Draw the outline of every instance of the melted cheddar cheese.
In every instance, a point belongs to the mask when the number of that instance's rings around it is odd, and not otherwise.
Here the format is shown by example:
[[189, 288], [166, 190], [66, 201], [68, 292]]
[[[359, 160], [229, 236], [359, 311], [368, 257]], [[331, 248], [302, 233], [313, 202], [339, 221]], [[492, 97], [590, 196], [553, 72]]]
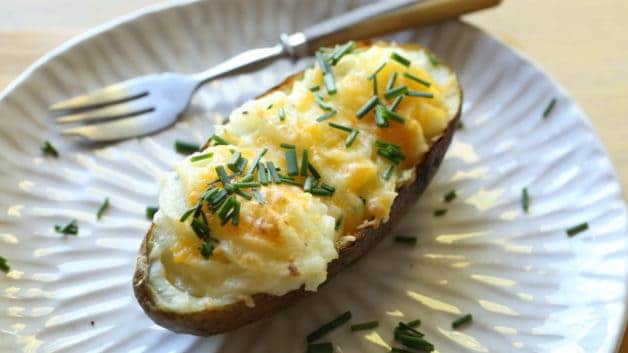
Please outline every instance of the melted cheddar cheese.
[[[430, 64], [427, 51], [420, 49], [407, 50], [390, 44], [377, 44], [364, 48], [359, 48], [344, 56], [332, 69], [337, 92], [331, 96], [326, 90], [319, 64], [304, 71], [303, 75], [292, 83], [245, 104], [230, 114], [228, 123], [216, 127], [216, 134], [229, 141], [231, 145], [209, 146], [202, 153], [212, 152], [212, 157], [193, 162], [191, 156], [177, 164], [174, 172], [162, 180], [159, 211], [155, 216], [152, 242], [150, 278], [165, 307], [198, 309], [228, 304], [242, 299], [251, 305], [250, 298], [255, 293], [285, 294], [302, 286], [313, 291], [326, 279], [328, 263], [338, 257], [338, 249], [366, 224], [375, 225], [387, 221], [398, 186], [414, 179], [414, 169], [434, 141], [440, 136], [460, 105], [460, 93], [455, 75], [446, 68]], [[211, 233], [217, 244], [210, 258], [206, 259], [198, 252], [202, 243], [187, 222], [179, 222], [181, 215], [196, 204], [210, 182], [217, 179], [215, 167], [226, 164], [236, 151], [250, 162], [265, 147], [264, 161], [272, 161], [285, 175], [286, 167], [285, 150], [280, 143], [294, 144], [300, 164], [302, 150], [307, 148], [309, 161], [320, 174], [320, 180], [336, 188], [332, 196], [320, 196], [305, 192], [302, 187], [283, 183], [258, 187], [265, 203], [241, 199], [239, 223], [221, 225], [220, 219], [204, 208]], [[408, 89], [432, 94], [433, 98], [404, 96], [395, 110], [406, 121], [389, 120], [387, 127], [377, 127], [373, 109], [359, 119], [355, 114], [374, 94], [373, 80], [368, 77], [383, 63], [387, 63], [376, 75], [380, 101], [388, 107], [392, 103], [383, 97], [389, 78], [396, 72], [394, 87], [405, 85]], [[377, 140], [399, 144], [404, 157], [387, 180], [381, 175], [394, 163], [378, 154]], [[360, 131], [350, 147], [344, 146], [349, 132], [329, 126], [330, 122]], [[325, 121], [316, 120], [330, 111], [316, 102], [318, 94], [337, 113]], [[393, 51], [412, 61], [409, 68], [391, 59]], [[410, 76], [429, 82], [429, 88]], [[302, 175], [295, 180], [303, 182]]]

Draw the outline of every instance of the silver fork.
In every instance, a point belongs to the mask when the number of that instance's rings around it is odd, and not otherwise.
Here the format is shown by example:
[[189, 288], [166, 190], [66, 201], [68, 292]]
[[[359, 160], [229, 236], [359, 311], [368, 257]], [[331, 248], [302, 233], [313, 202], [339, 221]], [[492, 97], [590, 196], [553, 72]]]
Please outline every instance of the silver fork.
[[101, 89], [56, 103], [49, 108], [58, 115], [57, 123], [86, 123], [79, 126], [64, 129], [61, 134], [81, 136], [92, 141], [112, 141], [149, 134], [165, 128], [175, 122], [188, 105], [197, 88], [211, 80], [233, 74], [254, 70], [280, 57], [298, 58], [311, 54], [316, 48], [354, 39], [363, 39], [456, 16], [468, 12], [496, 5], [501, 0], [385, 0], [361, 7], [293, 34], [281, 34], [279, 43], [273, 46], [249, 50], [235, 56], [203, 72], [188, 75], [170, 72], [146, 75], [111, 85]]

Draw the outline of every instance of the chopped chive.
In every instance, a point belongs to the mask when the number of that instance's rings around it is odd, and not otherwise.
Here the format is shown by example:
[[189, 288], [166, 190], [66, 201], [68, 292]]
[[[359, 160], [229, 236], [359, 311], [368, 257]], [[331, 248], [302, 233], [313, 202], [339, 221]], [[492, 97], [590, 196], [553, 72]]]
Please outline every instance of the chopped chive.
[[328, 123], [330, 127], [331, 127], [348, 132], [354, 131], [353, 130], [353, 129], [349, 127], [335, 123], [332, 122]]
[[419, 319], [417, 319], [406, 323], [406, 325], [413, 328], [419, 326], [420, 326], [421, 322], [421, 320]]
[[320, 87], [321, 86], [315, 85], [317, 86], [313, 86], [308, 89], [313, 92], [319, 91]]
[[335, 193], [335, 187], [331, 185], [324, 183], [323, 183], [319, 186], [324, 189], [329, 191], [333, 193], [334, 191]]
[[273, 105], [272, 103], [268, 105], [266, 109], [268, 110], [272, 109]]
[[[261, 184], [258, 182], [245, 182], [239, 181], [237, 182], [232, 184], [234, 187], [239, 188], [248, 188], [259, 187]], [[273, 162], [269, 162], [267, 163], [271, 163]]]
[[288, 149], [295, 149], [296, 147], [295, 145], [286, 143], [280, 143], [280, 147]]
[[386, 181], [388, 181], [390, 179], [394, 172], [394, 165], [390, 165], [384, 172], [382, 175], [382, 178]]
[[557, 100], [556, 98], [552, 98], [548, 105], [546, 107], [543, 112], [543, 118], [547, 118], [553, 109], [555, 105]]
[[221, 137], [215, 134], [214, 133], [211, 137], [211, 141], [212, 139], [215, 143], [215, 145], [229, 145], [232, 144], [228, 142], [228, 141]]
[[567, 235], [570, 237], [572, 237], [581, 232], [586, 231], [589, 227], [588, 223], [586, 222], [585, 222], [569, 228], [566, 231]]
[[309, 343], [307, 346], [307, 353], [333, 353], [333, 347], [332, 343], [328, 342], [323, 342], [325, 343]]
[[434, 348], [433, 344], [420, 337], [410, 335], [400, 334], [397, 339], [400, 342], [407, 347], [412, 348], [418, 350], [422, 352], [433, 352]]
[[309, 152], [307, 148], [304, 148], [302, 152], [302, 157], [301, 161], [300, 174], [302, 176], [306, 176], [308, 175], [309, 155], [308, 157]]
[[394, 85], [398, 75], [397, 72], [392, 72], [389, 78], [385, 87], [386, 92], [387, 91], [392, 89]]
[[252, 193], [257, 202], [262, 205], [265, 204], [263, 197], [259, 191], [258, 189], [251, 189]]
[[258, 153], [252, 162], [247, 171], [245, 174], [244, 178], [250, 177], [255, 169], [258, 165], [261, 159], [266, 153], [268, 149], [264, 148], [261, 152]]
[[418, 91], [414, 90], [408, 90], [407, 92], [407, 96], [415, 97], [430, 98], [434, 98], [434, 97], [433, 93], [429, 92]]
[[211, 198], [210, 203], [215, 207], [219, 206], [228, 194], [228, 191], [224, 189], [221, 189]]
[[334, 193], [330, 191], [321, 187], [313, 187], [310, 192], [310, 193], [314, 195], [325, 196], [330, 196]]
[[280, 107], [278, 110], [278, 114], [280, 121], [284, 121], [285, 117], [285, 111], [284, 107]]
[[308, 168], [309, 172], [317, 179], [321, 179], [319, 178], [321, 177], [319, 173], [311, 163], [308, 163]]
[[51, 156], [56, 158], [60, 155], [59, 154], [55, 147], [47, 140], [42, 143], [42, 144], [40, 148], [43, 155], [46, 155]]
[[214, 248], [213, 244], [207, 241], [206, 241], [202, 243], [200, 249], [200, 253], [203, 258], [208, 259], [210, 258], [213, 252]]
[[248, 111], [242, 111], [243, 116], [244, 115], [248, 115]]
[[333, 109], [333, 106], [326, 102], [324, 100], [319, 94], [316, 94], [315, 97], [315, 101], [321, 109], [328, 111]]
[[3, 273], [8, 273], [10, 270], [10, 266], [9, 266], [7, 261], [5, 257], [0, 256], [0, 271], [5, 272]]
[[236, 152], [234, 153], [233, 153], [230, 159], [227, 164], [227, 167], [234, 172], [239, 172], [239, 169], [237, 169], [239, 162], [241, 159], [241, 154], [240, 152]]
[[404, 77], [421, 84], [427, 87], [431, 87], [431, 83], [420, 78], [411, 73], [406, 71], [406, 72], [403, 73]]
[[529, 196], [527, 188], [523, 188], [522, 191], [521, 199], [522, 207], [526, 214], [529, 210]]
[[375, 108], [375, 122], [378, 127], [387, 127], [388, 125], [384, 112], [383, 113], [384, 107], [381, 105], [377, 105]]
[[146, 218], [150, 220], [152, 220], [156, 212], [158, 211], [158, 207], [151, 206], [147, 206], [145, 212]]
[[186, 222], [184, 221], [188, 219], [187, 218], [195, 212], [197, 208], [195, 207], [197, 206], [190, 208], [183, 213], [179, 220], [179, 222]]
[[400, 103], [403, 98], [403, 96], [399, 96], [395, 98], [395, 99], [392, 103], [389, 108], [389, 110], [394, 112], [397, 107]]
[[390, 57], [402, 65], [406, 67], [410, 66], [411, 62], [410, 60], [404, 57], [398, 53], [397, 52], [393, 52]]
[[452, 326], [453, 329], [456, 329], [464, 325], [472, 322], [473, 318], [471, 314], [467, 314], [453, 321], [451, 326]]
[[336, 110], [332, 110], [320, 116], [316, 119], [319, 122], [321, 122], [329, 119], [337, 114], [337, 112]]
[[355, 129], [353, 129], [350, 134], [349, 134], [345, 140], [345, 147], [350, 147], [356, 138], [359, 133], [359, 131]]
[[373, 88], [373, 94], [374, 96], [378, 96], [378, 83], [377, 76], [374, 76], [372, 80]]
[[332, 65], [336, 65], [340, 60], [343, 56], [349, 53], [353, 50], [355, 46], [355, 42], [354, 41], [350, 41], [345, 44], [339, 47], [337, 47], [331, 55], [330, 60]]
[[315, 55], [320, 68], [324, 75], [331, 72], [331, 68], [327, 59], [324, 54], [320, 51], [317, 51]]
[[296, 150], [294, 149], [289, 149], [285, 151], [286, 166], [287, 174], [290, 176], [298, 175], [299, 171], [298, 168], [298, 164], [296, 156]]
[[251, 200], [253, 197], [252, 195], [238, 188], [237, 187], [234, 191], [235, 193], [244, 198], [247, 200]]
[[76, 219], [72, 219], [68, 224], [64, 225], [58, 225], [58, 224], [54, 226], [54, 230], [59, 233], [66, 235], [77, 235], [79, 230], [78, 226], [77, 221]]
[[274, 183], [279, 183], [281, 182], [279, 176], [278, 176], [276, 168], [273, 162], [271, 161], [269, 161], [266, 163], [267, 169]]
[[258, 172], [258, 181], [263, 185], [267, 185], [269, 182], [267, 171], [265, 166], [263, 162], [259, 162], [258, 165], [257, 174]]
[[337, 92], [331, 68], [327, 59], [322, 52], [318, 51], [316, 54], [316, 58], [323, 73], [323, 78], [327, 91], [329, 95], [333, 95]]
[[356, 113], [356, 117], [361, 118], [365, 115], [376, 106], [379, 102], [379, 100], [377, 96], [372, 96]]
[[207, 159], [212, 157], [214, 153], [210, 152], [206, 152], [208, 153], [205, 153], [193, 156], [190, 159], [191, 162], [195, 162]]
[[444, 197], [444, 201], [446, 202], [450, 202], [456, 199], [457, 195], [455, 190], [451, 190], [445, 194]]
[[206, 241], [208, 241], [211, 239], [210, 232], [208, 225], [203, 221], [198, 218], [194, 218], [190, 224], [190, 225], [192, 229], [199, 239]]
[[391, 99], [401, 95], [407, 94], [408, 90], [407, 86], [403, 85], [402, 85], [395, 88], [389, 89], [384, 92], [384, 97], [387, 99]]
[[344, 215], [341, 215], [340, 217], [335, 220], [335, 223], [334, 230], [339, 230], [341, 226], [343, 221]]
[[392, 347], [390, 351], [392, 353], [414, 353], [414, 352], [401, 348], [396, 347]]
[[336, 328], [346, 323], [351, 319], [352, 315], [350, 311], [346, 311], [346, 312], [337, 317], [331, 321], [323, 325], [319, 328], [312, 332], [307, 336], [307, 342], [312, 342], [317, 340]]
[[385, 62], [384, 62], [375, 69], [368, 77], [369, 80], [373, 80], [380, 71], [385, 67], [387, 63]]
[[230, 184], [230, 179], [227, 174], [223, 166], [221, 165], [216, 167], [215, 168], [216, 174], [217, 174], [219, 178], [221, 183], [226, 186], [226, 185]]
[[253, 175], [248, 175], [244, 177], [243, 177], [238, 180], [238, 182], [243, 183], [247, 183], [253, 181], [254, 177]]
[[423, 337], [424, 335], [423, 333], [418, 331], [414, 327], [402, 322], [399, 322], [397, 328], [394, 330], [405, 334], [413, 335], [419, 337]]
[[217, 215], [220, 219], [224, 221], [235, 206], [236, 200], [234, 196], [229, 196], [218, 210]]
[[405, 159], [405, 156], [401, 150], [401, 146], [397, 144], [379, 140], [377, 140], [375, 144], [377, 148], [377, 154], [389, 160], [395, 164], [398, 164]]
[[231, 215], [231, 220], [233, 225], [238, 225], [239, 223], [239, 218], [241, 206], [241, 204], [240, 202], [236, 200], [235, 206], [233, 211]]
[[434, 211], [434, 215], [435, 217], [439, 217], [443, 216], [447, 213], [447, 209], [438, 209]]
[[456, 125], [457, 130], [462, 130], [466, 127], [465, 126], [464, 122], [463, 122], [459, 120]]
[[180, 140], [175, 140], [175, 149], [177, 153], [184, 154], [191, 154], [198, 151], [200, 149], [200, 145], [193, 143], [187, 142]]
[[333, 75], [330, 73], [326, 73], [323, 77], [326, 88], [329, 95], [334, 95], [338, 92], [337, 91], [334, 81]]
[[391, 147], [396, 149], [400, 149], [402, 147], [398, 144], [386, 141], [380, 140], [376, 140], [375, 144], [377, 147], [384, 148]]
[[99, 220], [100, 220], [105, 212], [109, 207], [109, 199], [110, 198], [106, 197], [99, 207], [96, 214], [96, 219]]
[[406, 236], [396, 236], [394, 240], [398, 243], [402, 243], [410, 245], [414, 245], [417, 243], [417, 239], [416, 237]]
[[304, 191], [309, 192], [311, 191], [315, 180], [316, 179], [312, 176], [307, 176], [305, 180], [303, 185]]
[[284, 183], [297, 186], [303, 186], [303, 183], [302, 183], [291, 178], [280, 177], [281, 182]]
[[384, 115], [383, 116], [386, 120], [391, 119], [396, 121], [400, 123], [404, 123], [406, 119], [402, 116], [388, 109], [384, 106], [383, 105], [379, 105], [376, 109], [378, 108], [382, 111], [379, 113]]
[[355, 331], [368, 330], [378, 327], [379, 325], [378, 321], [369, 321], [371, 322], [367, 322], [351, 325], [350, 327], [351, 331]]
[[433, 54], [429, 54], [428, 57], [428, 59], [433, 66], [438, 66], [440, 65], [439, 61]]

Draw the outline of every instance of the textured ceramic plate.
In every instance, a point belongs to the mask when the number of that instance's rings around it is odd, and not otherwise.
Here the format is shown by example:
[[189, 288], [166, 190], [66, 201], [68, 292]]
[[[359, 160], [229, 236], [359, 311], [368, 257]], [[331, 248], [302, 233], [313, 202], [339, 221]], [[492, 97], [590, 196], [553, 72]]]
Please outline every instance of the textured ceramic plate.
[[[392, 329], [399, 320], [422, 319], [422, 330], [441, 352], [614, 352], [625, 319], [628, 247], [625, 204], [613, 169], [582, 110], [537, 66], [479, 30], [458, 21], [393, 36], [398, 41], [426, 44], [458, 70], [465, 93], [463, 119], [466, 127], [459, 131], [435, 180], [398, 228], [398, 233], [420, 237], [416, 248], [397, 244], [390, 239], [315, 294], [274, 317], [229, 334], [208, 339], [175, 334], [156, 326], [145, 316], [132, 295], [131, 281], [137, 248], [149, 224], [144, 215], [145, 206], [156, 203], [158, 177], [180, 157], [172, 150], [175, 137], [202, 142], [211, 134], [214, 120], [310, 62], [281, 61], [262, 71], [209, 84], [197, 94], [188, 112], [174, 127], [153, 136], [105, 146], [88, 146], [61, 137], [45, 109], [51, 102], [110, 83], [146, 73], [168, 70], [194, 72], [244, 49], [272, 42], [280, 32], [294, 30], [357, 5], [356, 1], [236, 1], [218, 0], [157, 9], [100, 28], [47, 55], [5, 91], [0, 102], [0, 255], [8, 258], [12, 271], [0, 277], [0, 352], [304, 352], [305, 334], [349, 308], [356, 322], [379, 320], [381, 324], [376, 330], [352, 333], [344, 326], [324, 339], [332, 341], [338, 352], [385, 352], [392, 344]], [[63, 237], [53, 231], [53, 225], [78, 218], [80, 235]], [[49, 138], [62, 154], [58, 159], [41, 157], [39, 145]], [[474, 323], [460, 330], [451, 330], [451, 321], [467, 312], [474, 314]], [[532, 198], [529, 215], [522, 211], [519, 196], [526, 186]], [[591, 228], [569, 239], [566, 228], [587, 221]], [[101, 221], [95, 219], [96, 209], [106, 196], [112, 205]], [[551, 97], [557, 97], [556, 106], [547, 119], [540, 117]], [[445, 205], [442, 195], [455, 188], [459, 198]], [[433, 217], [434, 209], [448, 208], [445, 217]]]

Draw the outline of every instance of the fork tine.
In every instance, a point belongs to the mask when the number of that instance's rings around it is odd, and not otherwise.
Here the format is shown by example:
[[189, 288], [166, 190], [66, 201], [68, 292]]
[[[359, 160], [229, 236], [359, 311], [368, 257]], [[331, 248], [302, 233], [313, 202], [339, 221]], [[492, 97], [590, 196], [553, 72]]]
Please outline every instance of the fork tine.
[[145, 104], [138, 104], [136, 100], [129, 102], [106, 106], [104, 107], [73, 114], [64, 115], [57, 118], [57, 123], [64, 123], [81, 122], [126, 117], [148, 112], [155, 109]]
[[154, 110], [138, 115], [107, 122], [90, 124], [63, 130], [61, 133], [67, 136], [80, 136], [90, 140], [99, 142], [119, 140], [148, 134], [162, 129], [171, 124], [175, 120], [168, 118], [170, 115], [159, 114]]
[[98, 106], [129, 100], [144, 96], [149, 93], [144, 87], [134, 87], [133, 84], [135, 80], [128, 80], [99, 89], [86, 94], [76, 96], [56, 103], [50, 107], [50, 111], [69, 110], [73, 110]]

